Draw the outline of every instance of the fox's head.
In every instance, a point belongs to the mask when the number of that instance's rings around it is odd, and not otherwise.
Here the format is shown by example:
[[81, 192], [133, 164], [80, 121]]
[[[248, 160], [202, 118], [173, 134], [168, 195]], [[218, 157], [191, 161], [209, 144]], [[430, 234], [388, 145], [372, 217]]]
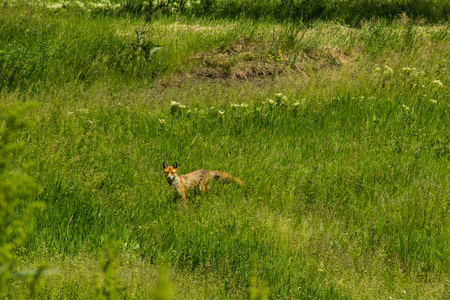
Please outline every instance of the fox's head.
[[164, 160], [163, 165], [164, 173], [169, 184], [172, 184], [173, 180], [175, 179], [178, 165], [176, 161], [173, 165], [174, 166], [168, 166], [168, 165]]

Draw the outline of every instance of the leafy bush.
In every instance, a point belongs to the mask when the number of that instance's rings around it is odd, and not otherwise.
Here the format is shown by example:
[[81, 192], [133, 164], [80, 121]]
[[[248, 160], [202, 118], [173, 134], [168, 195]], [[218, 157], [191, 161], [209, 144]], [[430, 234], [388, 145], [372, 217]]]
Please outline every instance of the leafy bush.
[[0, 120], [1, 124], [0, 133], [0, 294], [2, 294], [11, 279], [22, 277], [29, 277], [33, 279], [30, 282], [30, 291], [32, 297], [36, 294], [36, 283], [40, 276], [52, 273], [45, 270], [45, 265], [35, 271], [16, 271], [17, 258], [15, 251], [24, 244], [25, 239], [33, 231], [33, 211], [38, 209], [41, 210], [45, 208], [44, 204], [39, 202], [33, 202], [18, 214], [19, 207], [24, 198], [30, 197], [39, 191], [39, 187], [31, 178], [17, 170], [11, 169], [15, 158], [20, 152], [22, 148], [21, 144], [15, 140], [15, 133], [25, 125], [20, 116], [22, 110], [12, 111]]

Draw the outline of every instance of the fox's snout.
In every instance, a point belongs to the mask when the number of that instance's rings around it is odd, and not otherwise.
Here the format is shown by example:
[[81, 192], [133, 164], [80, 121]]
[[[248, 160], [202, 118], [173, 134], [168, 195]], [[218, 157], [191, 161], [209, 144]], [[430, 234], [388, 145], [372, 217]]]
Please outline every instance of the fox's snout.
[[175, 174], [170, 175], [166, 174], [166, 176], [167, 178], [172, 180], [173, 179], [175, 178]]

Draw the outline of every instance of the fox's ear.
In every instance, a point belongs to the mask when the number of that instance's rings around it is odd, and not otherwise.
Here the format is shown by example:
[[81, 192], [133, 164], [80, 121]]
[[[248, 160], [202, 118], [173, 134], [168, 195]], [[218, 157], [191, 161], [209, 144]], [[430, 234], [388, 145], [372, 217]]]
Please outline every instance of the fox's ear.
[[173, 165], [173, 168], [176, 169], [177, 169], [178, 165], [178, 164], [176, 161]]
[[168, 165], [164, 160], [163, 164], [163, 168], [165, 169], [169, 166]]

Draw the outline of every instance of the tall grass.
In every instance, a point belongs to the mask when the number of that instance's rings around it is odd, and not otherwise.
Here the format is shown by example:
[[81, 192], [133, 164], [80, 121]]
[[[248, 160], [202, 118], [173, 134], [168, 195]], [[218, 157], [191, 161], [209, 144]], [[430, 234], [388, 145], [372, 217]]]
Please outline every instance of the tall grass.
[[[416, 49], [413, 51], [427, 51], [426, 39], [416, 39], [414, 23], [405, 15], [395, 20], [392, 27], [388, 21], [363, 21], [358, 29], [352, 29], [345, 26], [336, 26], [331, 30], [318, 31], [293, 23], [282, 26], [269, 21], [262, 23], [254, 22], [243, 15], [238, 22], [208, 18], [191, 23], [176, 15], [147, 22], [140, 19], [121, 18], [72, 7], [53, 9], [38, 5], [4, 5], [2, 9], [0, 72], [0, 90], [28, 92], [32, 94], [56, 90], [69, 83], [88, 86], [97, 82], [115, 85], [125, 83], [147, 85], [162, 81], [170, 82], [178, 74], [186, 74], [190, 77], [217, 77], [246, 78], [309, 70], [310, 66], [319, 65], [309, 63], [316, 61], [331, 67], [340, 65], [355, 54], [368, 53], [375, 59], [378, 54]], [[442, 26], [423, 30], [437, 42], [447, 40], [447, 27]], [[276, 60], [281, 50], [285, 61]], [[405, 42], [398, 44], [398, 38]], [[315, 28], [322, 26], [319, 21]]]
[[430, 22], [448, 21], [450, 6], [447, 1], [438, 0], [402, 1], [394, 1], [388, 0], [378, 1], [356, 0], [351, 1], [333, 0], [302, 1], [298, 0], [285, 1], [279, 0], [275, 1], [261, 0], [256, 1], [212, 0], [190, 1], [153, 1], [147, 2], [139, 0], [127, 0], [120, 11], [132, 13], [134, 15], [143, 15], [147, 18], [159, 14], [177, 14], [213, 17], [218, 18], [235, 18], [240, 15], [257, 20], [267, 19], [283, 22], [288, 21], [311, 23], [317, 20], [335, 20], [342, 21], [348, 24], [356, 25], [361, 23], [361, 21], [373, 18], [382, 18], [393, 21], [398, 15], [405, 13], [414, 19], [424, 19]]
[[[19, 89], [34, 92], [57, 88], [62, 84], [72, 82], [84, 84], [89, 84], [95, 80], [110, 79], [114, 77], [124, 81], [128, 78], [145, 77], [153, 78], [159, 71], [159, 64], [152, 59], [160, 47], [145, 37], [143, 28], [138, 29], [128, 36], [118, 36], [114, 27], [109, 26], [110, 22], [103, 19], [91, 20], [81, 17], [77, 13], [63, 12], [57, 14], [45, 13], [46, 9], [40, 6], [24, 7], [8, 6], [2, 9], [4, 14], [4, 22], [1, 28], [2, 44], [0, 89], [14, 90]], [[84, 20], [84, 25], [80, 26], [80, 20]]]
[[[448, 103], [449, 70], [448, 27], [415, 25], [404, 15], [392, 22], [377, 20], [363, 22], [357, 29], [330, 22], [317, 22], [311, 29], [243, 19], [241, 23], [221, 20], [180, 19], [160, 16], [145, 26], [141, 20], [67, 10], [49, 12], [45, 8], [21, 6], [17, 12], [6, 6], [1, 29], [3, 35], [2, 74], [10, 74], [2, 80], [1, 107], [5, 109], [22, 100], [39, 103], [35, 111], [23, 113], [23, 118], [34, 125], [19, 131], [16, 139], [26, 144], [26, 154], [9, 167], [30, 173], [44, 191], [26, 198], [14, 211], [21, 212], [28, 202], [43, 201], [48, 209], [34, 213], [36, 228], [17, 252], [26, 266], [45, 260], [60, 266], [64, 276], [49, 280], [36, 293], [39, 297], [82, 298], [97, 294], [107, 297], [242, 298], [266, 297], [291, 299], [394, 298], [428, 299], [446, 296], [449, 271], [448, 197], [450, 142]], [[214, 184], [204, 195], [189, 193], [187, 211], [175, 199], [161, 172], [163, 161], [178, 161], [181, 174], [202, 168], [223, 170], [243, 179], [247, 186]], [[16, 281], [5, 289], [7, 298], [18, 297], [27, 285]], [[21, 59], [12, 59], [13, 49], [23, 49]], [[105, 249], [106, 256], [95, 262], [99, 249]], [[35, 25], [37, 34], [30, 38], [30, 31]], [[69, 20], [79, 23], [76, 29]]]
[[44, 211], [45, 205], [40, 202], [33, 202], [23, 205], [24, 199], [38, 192], [40, 187], [28, 176], [17, 170], [12, 170], [10, 165], [14, 165], [14, 161], [21, 152], [23, 144], [15, 140], [15, 136], [26, 124], [19, 115], [26, 109], [22, 107], [6, 113], [0, 131], [0, 153], [1, 157], [0, 164], [0, 217], [1, 221], [0, 226], [0, 292], [3, 296], [8, 289], [10, 282], [19, 278], [26, 278], [28, 282], [29, 292], [20, 290], [15, 295], [22, 297], [36, 297], [38, 290], [41, 277], [47, 275], [53, 275], [58, 271], [54, 270], [47, 270], [46, 264], [41, 264], [37, 270], [18, 270], [20, 256], [16, 253], [19, 248], [23, 246], [28, 236], [34, 229], [33, 211], [36, 210]]
[[[419, 99], [412, 96], [391, 98], [399, 87], [383, 88], [399, 81], [395, 74], [374, 75], [375, 86], [362, 95], [349, 90], [330, 99], [313, 97], [287, 99], [280, 95], [269, 95], [271, 100], [256, 98], [253, 104], [234, 106], [224, 103], [213, 108], [204, 107], [193, 99], [185, 99], [186, 108], [149, 111], [142, 106], [76, 103], [87, 108], [74, 109], [66, 107], [42, 115], [35, 132], [24, 133], [33, 140], [29, 145], [29, 160], [39, 160], [40, 149], [45, 149], [46, 161], [33, 168], [45, 190], [39, 199], [47, 204], [49, 212], [38, 217], [38, 234], [26, 247], [35, 252], [43, 245], [57, 253], [75, 254], [81, 249], [93, 250], [102, 245], [101, 237], [115, 227], [125, 250], [138, 247], [143, 258], [155, 262], [161, 259], [180, 269], [216, 273], [223, 279], [245, 282], [250, 270], [252, 254], [260, 257], [258, 268], [272, 295], [285, 298], [340, 294], [334, 285], [319, 288], [327, 270], [332, 273], [350, 269], [352, 274], [358, 274], [376, 264], [393, 277], [395, 268], [427, 278], [432, 273], [447, 274], [446, 185], [448, 179], [447, 156], [448, 116], [445, 102]], [[232, 186], [216, 186], [204, 196], [190, 195], [189, 211], [180, 210], [161, 174], [162, 159], [179, 160], [181, 171], [187, 172], [200, 168], [223, 169], [244, 179], [249, 186], [244, 189]], [[435, 83], [431, 83], [424, 89], [431, 94]], [[383, 286], [394, 278], [384, 280]], [[169, 111], [181, 111], [174, 115]], [[294, 289], [300, 283], [301, 289]]]

